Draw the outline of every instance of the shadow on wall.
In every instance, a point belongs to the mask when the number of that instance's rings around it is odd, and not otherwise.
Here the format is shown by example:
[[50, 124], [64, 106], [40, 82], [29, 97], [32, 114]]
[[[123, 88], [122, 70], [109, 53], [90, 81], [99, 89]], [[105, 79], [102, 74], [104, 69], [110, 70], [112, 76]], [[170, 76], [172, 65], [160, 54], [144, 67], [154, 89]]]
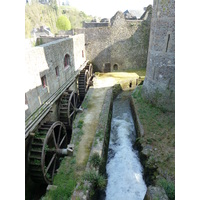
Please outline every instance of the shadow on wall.
[[[110, 71], [122, 71], [130, 69], [146, 68], [147, 62], [148, 51], [149, 43], [150, 27], [150, 23], [146, 21], [142, 21], [138, 28], [132, 36], [127, 39], [119, 41], [110, 46], [106, 48], [97, 55], [92, 62], [95, 67], [94, 71], [95, 70], [101, 72], [108, 72], [110, 68]], [[109, 66], [110, 63], [110, 67]]]

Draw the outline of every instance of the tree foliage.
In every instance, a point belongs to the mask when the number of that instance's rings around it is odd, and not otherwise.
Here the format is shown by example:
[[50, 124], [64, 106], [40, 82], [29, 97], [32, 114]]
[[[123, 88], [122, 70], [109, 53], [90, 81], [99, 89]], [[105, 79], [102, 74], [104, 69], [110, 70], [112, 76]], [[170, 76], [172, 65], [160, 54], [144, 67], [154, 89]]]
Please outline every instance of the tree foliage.
[[56, 23], [58, 19], [59, 16], [62, 15], [66, 16], [69, 20], [71, 24], [71, 29], [78, 28], [82, 28], [82, 22], [85, 21], [90, 21], [94, 17], [86, 15], [84, 12], [76, 10], [76, 9], [69, 6], [62, 6], [58, 7], [56, 1], [57, 0], [51, 0], [49, 1], [50, 5], [38, 3], [36, 0], [32, 0], [30, 5], [26, 3], [25, 10], [25, 37], [27, 38], [31, 37], [31, 34], [30, 34], [34, 27], [35, 28], [40, 28], [40, 26], [45, 26], [49, 27], [52, 33], [54, 34], [58, 33], [59, 29], [57, 28]]
[[61, 15], [58, 19], [56, 23], [56, 27], [60, 30], [66, 30], [64, 31], [69, 30], [71, 29], [71, 24], [69, 20], [65, 15]]

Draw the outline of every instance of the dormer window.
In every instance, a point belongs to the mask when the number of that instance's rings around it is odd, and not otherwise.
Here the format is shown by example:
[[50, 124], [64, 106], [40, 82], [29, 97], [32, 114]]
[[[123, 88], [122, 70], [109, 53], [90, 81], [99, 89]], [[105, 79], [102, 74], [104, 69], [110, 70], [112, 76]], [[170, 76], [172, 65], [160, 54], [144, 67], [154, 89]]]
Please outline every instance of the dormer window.
[[64, 68], [66, 68], [70, 66], [70, 58], [69, 54], [66, 54], [64, 58]]

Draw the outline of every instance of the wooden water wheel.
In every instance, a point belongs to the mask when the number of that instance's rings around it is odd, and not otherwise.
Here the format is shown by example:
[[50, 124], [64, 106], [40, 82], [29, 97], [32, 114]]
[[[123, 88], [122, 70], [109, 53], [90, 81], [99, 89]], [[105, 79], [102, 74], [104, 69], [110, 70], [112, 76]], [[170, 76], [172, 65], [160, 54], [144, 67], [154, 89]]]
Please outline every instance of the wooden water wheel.
[[59, 158], [64, 155], [67, 155], [67, 139], [68, 135], [66, 131], [66, 129], [63, 123], [59, 121], [55, 122], [47, 122], [40, 126], [35, 134], [32, 144], [29, 157], [29, 162], [30, 174], [33, 181], [43, 183], [52, 184], [53, 178], [58, 168], [60, 163], [60, 159]]
[[82, 70], [80, 73], [78, 80], [78, 84], [79, 96], [81, 101], [83, 100], [88, 90], [89, 86], [89, 71], [87, 70]]
[[74, 119], [80, 103], [78, 94], [75, 92], [70, 90], [66, 90], [61, 97], [59, 108], [59, 111], [60, 121], [63, 122], [66, 127], [67, 130], [72, 128], [72, 123]]

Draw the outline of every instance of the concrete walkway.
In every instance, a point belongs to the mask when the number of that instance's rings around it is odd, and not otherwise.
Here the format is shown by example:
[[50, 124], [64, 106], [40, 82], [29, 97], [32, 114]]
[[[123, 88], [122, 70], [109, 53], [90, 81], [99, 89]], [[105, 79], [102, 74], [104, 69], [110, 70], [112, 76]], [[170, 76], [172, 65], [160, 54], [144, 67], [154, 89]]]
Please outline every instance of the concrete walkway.
[[89, 155], [92, 144], [96, 131], [98, 123], [99, 115], [101, 111], [102, 106], [104, 101], [105, 95], [108, 88], [101, 88], [97, 89], [93, 88], [90, 88], [90, 90], [93, 90], [91, 95], [89, 98], [88, 102], [87, 109], [84, 113], [84, 120], [83, 127], [82, 129], [84, 133], [79, 144], [79, 146], [76, 158], [78, 166], [84, 164]]

